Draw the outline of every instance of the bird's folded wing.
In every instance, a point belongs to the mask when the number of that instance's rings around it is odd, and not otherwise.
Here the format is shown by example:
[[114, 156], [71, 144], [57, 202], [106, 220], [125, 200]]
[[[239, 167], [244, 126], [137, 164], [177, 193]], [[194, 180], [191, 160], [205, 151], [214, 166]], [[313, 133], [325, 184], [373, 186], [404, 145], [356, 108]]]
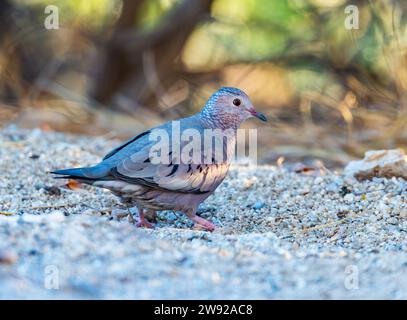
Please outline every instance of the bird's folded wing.
[[[200, 150], [201, 152], [196, 154], [198, 159], [197, 164], [192, 164], [184, 163], [176, 159], [172, 151], [178, 147], [181, 151], [187, 144], [191, 145], [189, 141], [180, 141], [179, 146], [174, 146], [171, 139], [166, 144], [164, 150], [160, 150], [159, 154], [165, 156], [160, 163], [154, 163], [153, 159], [149, 157], [157, 143], [154, 139], [150, 139], [150, 136], [155, 129], [152, 129], [139, 135], [117, 148], [107, 155], [101, 165], [109, 168], [109, 175], [132, 184], [139, 184], [158, 189], [189, 193], [205, 193], [214, 191], [218, 185], [222, 182], [227, 173], [229, 166], [229, 162], [226, 152], [234, 149], [234, 139], [230, 140], [224, 139], [222, 135], [218, 138], [222, 141], [224, 148], [220, 150], [221, 154], [220, 157], [215, 154], [216, 149], [208, 149], [212, 156], [204, 157], [207, 153], [201, 140], [195, 140], [192, 145], [194, 150]], [[196, 128], [199, 132], [203, 130], [193, 116], [187, 119], [183, 119], [182, 128]], [[167, 123], [157, 128], [164, 130], [171, 137], [171, 125]], [[205, 163], [204, 158], [211, 159], [211, 163]], [[219, 158], [221, 160], [214, 161]]]
[[[149, 130], [147, 131], [145, 131], [137, 135], [131, 139], [125, 142], [121, 145], [112, 150], [107, 154], [104, 156], [103, 160], [106, 160], [110, 158], [116, 154], [120, 151], [133, 144], [133, 145], [137, 145], [135, 142], [145, 136], [147, 136], [152, 132]], [[140, 145], [143, 146], [143, 144]]]
[[148, 155], [140, 151], [138, 154], [134, 154], [120, 162], [111, 172], [116, 178], [130, 183], [139, 184], [162, 190], [190, 193], [205, 193], [214, 191], [225, 177], [229, 167], [228, 163], [212, 164], [154, 164], [149, 161]]

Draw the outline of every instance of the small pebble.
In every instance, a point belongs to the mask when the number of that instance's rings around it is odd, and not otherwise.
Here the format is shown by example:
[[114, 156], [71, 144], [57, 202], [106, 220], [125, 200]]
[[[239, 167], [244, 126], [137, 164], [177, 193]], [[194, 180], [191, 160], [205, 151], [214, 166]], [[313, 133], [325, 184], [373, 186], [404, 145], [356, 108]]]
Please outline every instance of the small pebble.
[[254, 203], [252, 207], [253, 209], [258, 210], [263, 208], [267, 205], [263, 202], [258, 202]]
[[1, 250], [0, 248], [0, 264], [9, 265], [15, 264], [17, 262], [18, 258], [17, 254], [13, 251], [7, 250]]
[[61, 191], [58, 187], [54, 186], [44, 186], [44, 190], [50, 195], [54, 195], [59, 196], [61, 195]]
[[[396, 295], [407, 300], [405, 278], [407, 255], [406, 235], [407, 229], [406, 180], [377, 178], [365, 181], [347, 178], [335, 171], [316, 176], [320, 170], [297, 173], [273, 166], [246, 166], [232, 165], [224, 182], [203, 204], [197, 214], [213, 222], [218, 228], [212, 233], [192, 229], [194, 225], [185, 215], [168, 211], [159, 212], [154, 230], [139, 229], [125, 219], [127, 212], [122, 213], [120, 223], [110, 208], [124, 207], [109, 191], [85, 185], [77, 185], [71, 189], [59, 188], [49, 171], [60, 168], [92, 165], [99, 162], [105, 153], [119, 144], [119, 140], [109, 140], [99, 137], [90, 137], [38, 130], [23, 130], [13, 126], [0, 130], [0, 141], [8, 142], [13, 135], [19, 142], [19, 147], [8, 146], [0, 149], [0, 167], [2, 174], [0, 185], [0, 243], [0, 253], [0, 298], [82, 299], [87, 298], [120, 299], [265, 299], [304, 298], [319, 299], [329, 297], [333, 299], [386, 299]], [[347, 275], [346, 266], [357, 267], [361, 281], [359, 289], [351, 292], [343, 285]], [[57, 273], [61, 290], [44, 290], [44, 278]], [[41, 156], [34, 160], [28, 157], [31, 153]]]

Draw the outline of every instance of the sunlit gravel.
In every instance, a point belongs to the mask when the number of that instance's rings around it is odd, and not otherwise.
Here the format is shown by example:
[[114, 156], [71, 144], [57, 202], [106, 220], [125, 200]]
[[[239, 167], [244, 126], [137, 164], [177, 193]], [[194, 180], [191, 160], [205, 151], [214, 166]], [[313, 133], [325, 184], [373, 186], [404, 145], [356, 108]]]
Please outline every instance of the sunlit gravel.
[[95, 164], [102, 156], [119, 142], [99, 138], [78, 136], [9, 127], [0, 131], [0, 299], [16, 298], [143, 299], [240, 299], [337, 298], [341, 299], [380, 298], [407, 298], [407, 180], [397, 178], [359, 182], [334, 172], [319, 176], [300, 174], [272, 166], [248, 167], [233, 166], [224, 182], [199, 210], [200, 215], [219, 226], [213, 233], [196, 230], [181, 213], [161, 212], [154, 230], [138, 229], [125, 218], [119, 220], [111, 215], [111, 209], [123, 207], [108, 191], [85, 186], [80, 189], [69, 189], [63, 180], [54, 180], [48, 172], [54, 169]]

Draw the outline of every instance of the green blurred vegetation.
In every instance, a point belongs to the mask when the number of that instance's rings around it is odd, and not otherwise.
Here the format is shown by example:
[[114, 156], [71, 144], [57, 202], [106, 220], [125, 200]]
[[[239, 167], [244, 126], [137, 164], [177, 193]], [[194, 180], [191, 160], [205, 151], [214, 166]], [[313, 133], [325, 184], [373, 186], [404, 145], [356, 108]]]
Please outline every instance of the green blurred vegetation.
[[[104, 0], [57, 0], [52, 3], [59, 8], [60, 30], [43, 30], [44, 9], [49, 3], [44, 0], [10, 0], [7, 14], [0, 21], [5, 27], [0, 35], [3, 50], [0, 59], [0, 90], [4, 122], [15, 121], [19, 124], [86, 133], [116, 132], [119, 136], [131, 134], [123, 129], [121, 113], [134, 120], [133, 132], [164, 119], [190, 114], [199, 108], [212, 91], [223, 85], [237, 86], [247, 91], [259, 109], [273, 116], [271, 124], [263, 128], [260, 139], [264, 161], [273, 161], [280, 156], [304, 159], [308, 157], [342, 163], [372, 148], [407, 147], [407, 45], [407, 1], [285, 0], [199, 0], [192, 2], [177, 0], [122, 1]], [[344, 9], [349, 3], [359, 8], [359, 30], [346, 30]], [[44, 119], [24, 114], [27, 106], [41, 110]], [[84, 123], [92, 121], [92, 130], [85, 129]], [[58, 120], [52, 119], [51, 113], [59, 115]]]

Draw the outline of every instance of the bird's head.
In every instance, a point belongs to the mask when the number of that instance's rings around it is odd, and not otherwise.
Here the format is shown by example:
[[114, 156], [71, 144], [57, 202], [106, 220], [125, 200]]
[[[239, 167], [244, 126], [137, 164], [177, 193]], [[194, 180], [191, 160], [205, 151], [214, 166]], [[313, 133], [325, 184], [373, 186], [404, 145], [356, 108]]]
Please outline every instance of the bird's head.
[[239, 89], [231, 87], [223, 87], [215, 92], [208, 100], [205, 106], [201, 112], [202, 116], [213, 122], [216, 127], [223, 128], [238, 128], [243, 121], [252, 117], [255, 117], [263, 121], [267, 121], [267, 118], [261, 113], [256, 111], [246, 93]]

